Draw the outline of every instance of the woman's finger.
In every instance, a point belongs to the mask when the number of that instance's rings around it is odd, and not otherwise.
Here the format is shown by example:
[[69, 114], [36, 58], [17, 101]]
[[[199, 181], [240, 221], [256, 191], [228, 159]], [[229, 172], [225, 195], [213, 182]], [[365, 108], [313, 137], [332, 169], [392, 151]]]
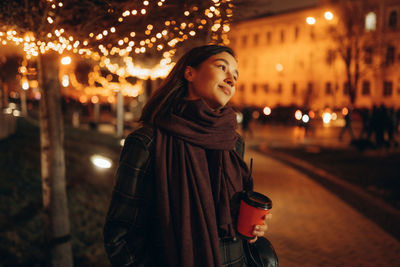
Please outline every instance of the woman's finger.
[[267, 230], [268, 228], [268, 226], [266, 225], [259, 225], [255, 226], [255, 227], [253, 231], [253, 235], [259, 236], [263, 236]]
[[250, 242], [248, 243], [253, 243], [257, 241], [258, 237], [257, 236], [253, 239], [248, 241]]

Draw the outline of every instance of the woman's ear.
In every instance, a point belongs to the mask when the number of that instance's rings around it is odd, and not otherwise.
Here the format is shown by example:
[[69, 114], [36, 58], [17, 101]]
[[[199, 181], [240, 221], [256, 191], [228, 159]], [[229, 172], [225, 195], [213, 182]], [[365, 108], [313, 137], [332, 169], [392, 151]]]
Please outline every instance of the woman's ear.
[[194, 78], [194, 73], [195, 71], [193, 67], [189, 66], [188, 65], [185, 69], [184, 74], [185, 79], [189, 82], [192, 82]]

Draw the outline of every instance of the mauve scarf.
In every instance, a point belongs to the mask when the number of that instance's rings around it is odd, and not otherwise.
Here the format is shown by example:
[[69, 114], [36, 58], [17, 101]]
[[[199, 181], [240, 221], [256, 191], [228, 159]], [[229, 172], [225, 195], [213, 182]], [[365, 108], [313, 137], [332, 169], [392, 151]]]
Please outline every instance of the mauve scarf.
[[156, 121], [156, 159], [156, 187], [158, 212], [161, 219], [160, 225], [161, 237], [168, 266], [182, 266], [186, 267], [197, 266], [221, 266], [221, 258], [219, 250], [219, 238], [235, 237], [234, 221], [238, 207], [234, 204], [233, 199], [246, 187], [251, 184], [251, 179], [246, 165], [234, 149], [237, 139], [235, 130], [237, 126], [235, 112], [230, 108], [224, 108], [217, 112], [213, 111], [201, 100], [187, 100], [183, 111], [180, 115], [172, 114], [167, 117]]

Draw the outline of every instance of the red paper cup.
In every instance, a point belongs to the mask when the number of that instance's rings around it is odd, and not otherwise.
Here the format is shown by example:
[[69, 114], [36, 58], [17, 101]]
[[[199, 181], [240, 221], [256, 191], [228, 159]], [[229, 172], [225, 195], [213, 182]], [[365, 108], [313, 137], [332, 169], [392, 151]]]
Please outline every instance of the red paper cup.
[[237, 226], [238, 235], [245, 239], [252, 239], [255, 237], [252, 233], [256, 225], [263, 225], [264, 223], [265, 215], [267, 215], [272, 207], [272, 201], [266, 196], [260, 193], [256, 192], [248, 192], [241, 201], [239, 214]]

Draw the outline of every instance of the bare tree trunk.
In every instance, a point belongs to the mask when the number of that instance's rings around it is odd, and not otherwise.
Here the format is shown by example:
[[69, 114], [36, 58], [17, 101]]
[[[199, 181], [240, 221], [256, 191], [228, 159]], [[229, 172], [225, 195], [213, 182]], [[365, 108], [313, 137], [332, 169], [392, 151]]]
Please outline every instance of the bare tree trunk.
[[49, 248], [49, 252], [51, 256], [51, 265], [55, 267], [69, 267], [73, 266], [73, 261], [71, 244], [70, 239], [70, 228], [69, 215], [67, 201], [65, 171], [64, 144], [64, 136], [63, 123], [60, 104], [60, 87], [58, 77], [58, 54], [49, 52], [38, 57], [38, 66], [41, 95], [39, 116], [40, 120], [41, 160], [42, 183], [46, 238]]
[[8, 86], [7, 82], [4, 82], [3, 85], [3, 107], [8, 107], [9, 103], [8, 104], [8, 99], [9, 95]]
[[23, 117], [27, 117], [28, 114], [27, 109], [27, 107], [26, 92], [23, 88], [21, 91], [21, 114]]
[[1, 79], [0, 80], [0, 109], [2, 109], [4, 105], [3, 100], [4, 94], [3, 89], [4, 91], [3, 84], [3, 83]]
[[120, 90], [117, 93], [117, 123], [116, 132], [116, 136], [120, 138], [123, 136], [124, 124], [124, 105], [123, 100], [124, 102], [123, 96]]

